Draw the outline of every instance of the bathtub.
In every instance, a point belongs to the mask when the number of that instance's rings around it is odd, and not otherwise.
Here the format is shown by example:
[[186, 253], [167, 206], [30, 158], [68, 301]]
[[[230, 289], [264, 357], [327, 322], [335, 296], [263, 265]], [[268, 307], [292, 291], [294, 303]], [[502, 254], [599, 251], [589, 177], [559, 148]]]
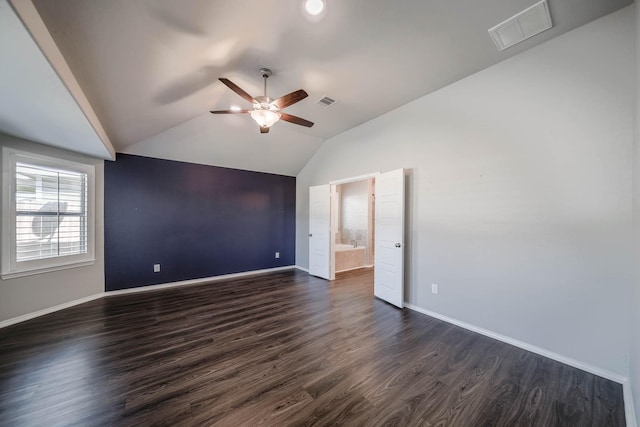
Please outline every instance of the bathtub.
[[365, 267], [366, 253], [366, 246], [359, 246], [355, 247], [349, 244], [343, 244], [335, 243], [335, 271], [338, 272], [346, 271]]

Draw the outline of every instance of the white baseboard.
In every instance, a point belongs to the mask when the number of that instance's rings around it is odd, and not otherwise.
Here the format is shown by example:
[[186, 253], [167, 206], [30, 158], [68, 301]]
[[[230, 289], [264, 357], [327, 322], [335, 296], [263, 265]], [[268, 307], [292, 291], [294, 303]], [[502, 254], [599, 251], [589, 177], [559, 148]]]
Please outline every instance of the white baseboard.
[[77, 305], [84, 303], [103, 297], [105, 293], [99, 293], [93, 295], [82, 298], [61, 304], [41, 310], [5, 320], [0, 322], [0, 328], [2, 328], [29, 320]]
[[308, 273], [310, 271], [306, 268], [304, 268], [300, 266], [296, 265], [295, 268], [304, 272]]
[[156, 285], [152, 285], [115, 291], [109, 291], [89, 296], [20, 316], [2, 321], [0, 321], [0, 328], [2, 328], [61, 310], [106, 296], [149, 291], [172, 287], [203, 283], [254, 275], [294, 269], [296, 266], [285, 266], [281, 267], [238, 273], [210, 277]]
[[290, 266], [279, 267], [259, 270], [254, 270], [246, 272], [236, 273], [217, 276], [173, 282], [154, 285], [150, 285], [113, 291], [106, 291], [105, 296], [119, 295], [124, 294], [143, 292], [180, 286], [192, 285], [231, 279], [267, 273], [271, 273], [281, 271], [297, 268], [291, 264]]
[[632, 389], [628, 378], [619, 374], [593, 366], [553, 352], [483, 328], [421, 308], [412, 304], [405, 302], [405, 307], [415, 311], [480, 334], [532, 352], [548, 358], [616, 382], [622, 385], [624, 402], [626, 425], [628, 427], [638, 427], [636, 419]]
[[628, 427], [638, 427], [636, 417], [634, 406], [634, 402], [632, 393], [632, 389], [629, 381], [623, 382], [624, 403], [625, 407], [626, 425]]
[[480, 334], [535, 353], [551, 359], [596, 375], [613, 381], [623, 385], [628, 383], [628, 378], [622, 375], [603, 369], [582, 362], [556, 353], [540, 347], [526, 343], [510, 337], [452, 318], [419, 307], [409, 303], [405, 302], [405, 307], [415, 311]]

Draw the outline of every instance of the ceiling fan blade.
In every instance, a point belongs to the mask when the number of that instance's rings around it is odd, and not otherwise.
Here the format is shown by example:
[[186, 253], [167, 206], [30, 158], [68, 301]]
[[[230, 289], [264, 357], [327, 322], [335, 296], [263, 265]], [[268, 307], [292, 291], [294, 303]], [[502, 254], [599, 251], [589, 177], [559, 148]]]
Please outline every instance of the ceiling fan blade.
[[220, 110], [216, 111], [210, 111], [210, 113], [215, 114], [240, 114], [249, 113], [252, 111], [250, 110]]
[[241, 97], [249, 102], [253, 104], [257, 102], [254, 98], [238, 86], [229, 80], [225, 78], [219, 78], [220, 81], [232, 90]]
[[285, 113], [281, 113], [280, 121], [281, 120], [282, 120], [299, 125], [309, 127], [313, 127], [314, 123], [299, 117]]
[[269, 133], [269, 129], [271, 128], [268, 127], [260, 127], [260, 133], [262, 134]]
[[282, 109], [300, 101], [308, 96], [307, 92], [302, 89], [298, 90], [283, 96], [275, 100], [270, 104], [272, 104], [278, 107], [278, 109]]

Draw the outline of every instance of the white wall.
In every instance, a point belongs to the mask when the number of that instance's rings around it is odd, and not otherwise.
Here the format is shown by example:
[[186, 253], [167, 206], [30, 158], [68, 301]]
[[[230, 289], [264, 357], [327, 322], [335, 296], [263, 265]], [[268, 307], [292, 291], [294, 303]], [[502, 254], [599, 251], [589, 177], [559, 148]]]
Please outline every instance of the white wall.
[[[326, 141], [297, 177], [296, 265], [308, 266], [308, 187], [342, 178], [403, 167], [409, 169], [408, 198], [406, 300], [412, 304], [496, 332], [624, 376], [628, 375], [631, 202], [631, 162], [633, 130], [633, 37], [634, 25], [632, 8], [625, 8], [451, 85]], [[439, 295], [430, 294], [430, 282], [440, 284]]]
[[640, 425], [640, 7], [635, 6], [635, 11], [636, 33], [636, 60], [635, 79], [636, 87], [635, 93], [636, 97], [635, 114], [634, 163], [634, 203], [633, 207], [634, 213], [634, 255], [633, 255], [635, 270], [633, 295], [631, 300], [632, 304], [631, 310], [633, 316], [631, 325], [631, 353], [630, 376], [633, 394], [635, 401], [635, 409], [638, 425]]
[[0, 146], [7, 146], [38, 154], [44, 154], [56, 157], [95, 165], [96, 201], [96, 261], [93, 265], [28, 276], [7, 280], [0, 280], [0, 322], [104, 292], [104, 258], [103, 245], [104, 226], [103, 222], [104, 214], [103, 198], [104, 176], [104, 161], [74, 154], [58, 149], [34, 143], [11, 136], [0, 134]]

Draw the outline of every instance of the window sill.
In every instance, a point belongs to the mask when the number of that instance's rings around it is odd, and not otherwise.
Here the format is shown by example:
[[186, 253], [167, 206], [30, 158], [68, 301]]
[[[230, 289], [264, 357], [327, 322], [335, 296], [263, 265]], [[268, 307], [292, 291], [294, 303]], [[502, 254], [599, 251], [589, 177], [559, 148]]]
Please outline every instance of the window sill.
[[21, 277], [27, 276], [47, 273], [62, 270], [92, 265], [95, 263], [95, 259], [88, 259], [83, 261], [41, 268], [26, 270], [11, 272], [3, 273], [0, 277], [3, 280], [8, 280]]

